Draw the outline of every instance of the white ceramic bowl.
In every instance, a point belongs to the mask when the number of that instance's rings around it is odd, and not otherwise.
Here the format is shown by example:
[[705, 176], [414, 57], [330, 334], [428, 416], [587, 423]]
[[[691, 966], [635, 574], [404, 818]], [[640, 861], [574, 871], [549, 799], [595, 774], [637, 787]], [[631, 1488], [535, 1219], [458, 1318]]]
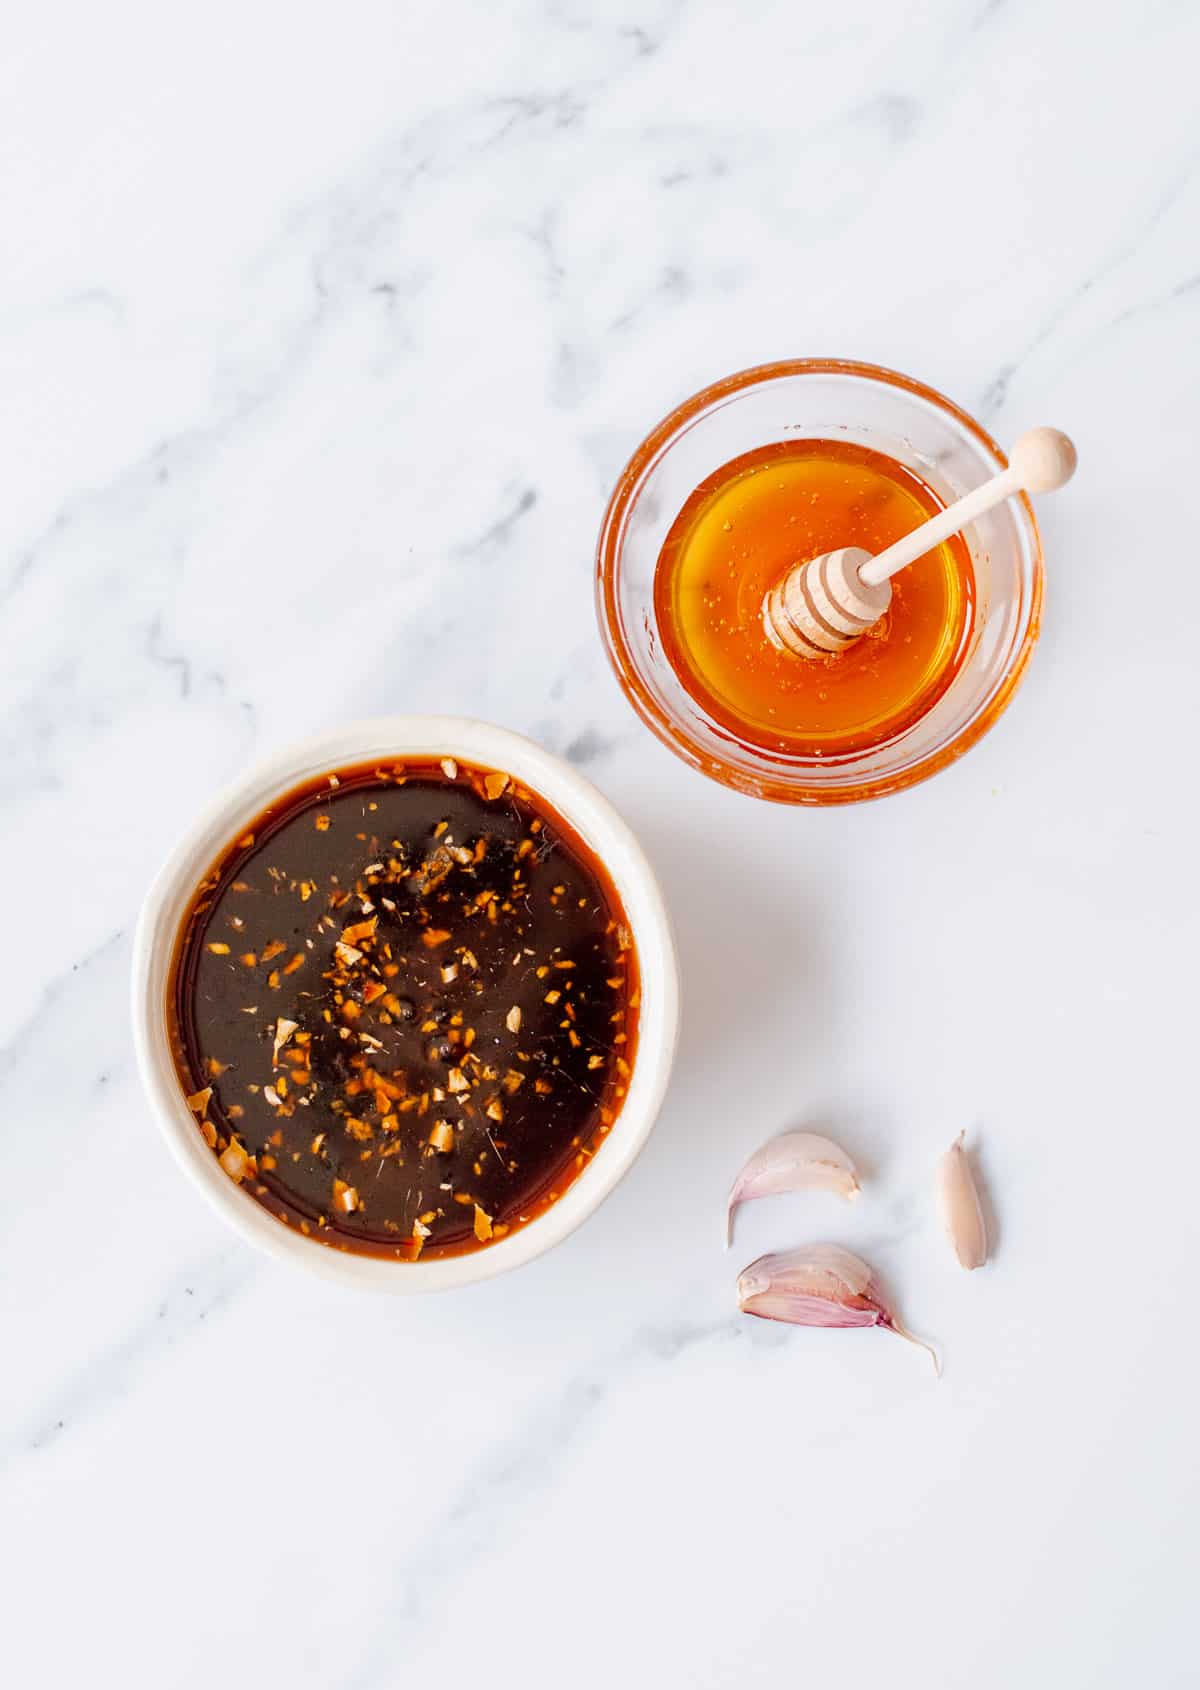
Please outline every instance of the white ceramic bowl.
[[[260, 765], [209, 806], [192, 825], [152, 885], [142, 911], [134, 942], [132, 989], [134, 1041], [146, 1093], [171, 1151], [189, 1179], [237, 1232], [268, 1253], [342, 1282], [406, 1293], [449, 1288], [493, 1277], [537, 1257], [572, 1232], [594, 1211], [632, 1165], [654, 1125], [667, 1085], [675, 1048], [678, 1016], [678, 972], [669, 921], [653, 871], [630, 829], [598, 791], [567, 764], [522, 736], [482, 722], [461, 718], [409, 715], [357, 723], [286, 749]], [[166, 1014], [169, 971], [175, 937], [200, 879], [225, 848], [273, 799], [329, 769], [403, 757], [452, 757], [507, 772], [556, 809], [606, 865], [634, 935], [641, 980], [638, 1038], [631, 1084], [618, 1117], [589, 1165], [548, 1210], [500, 1241], [464, 1255], [403, 1262], [338, 1251], [287, 1228], [224, 1174], [196, 1128], [172, 1061]]]

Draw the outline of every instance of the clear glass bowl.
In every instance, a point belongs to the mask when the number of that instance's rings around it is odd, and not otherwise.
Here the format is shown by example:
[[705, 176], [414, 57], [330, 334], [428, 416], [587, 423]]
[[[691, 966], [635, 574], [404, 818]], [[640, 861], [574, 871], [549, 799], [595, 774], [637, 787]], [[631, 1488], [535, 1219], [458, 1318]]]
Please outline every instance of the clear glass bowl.
[[653, 603], [655, 570], [663, 540], [685, 501], [704, 478], [740, 454], [764, 445], [796, 438], [839, 438], [870, 447], [913, 469], [947, 504], [1008, 466], [1003, 453], [986, 432], [951, 401], [915, 380], [876, 366], [837, 360], [797, 360], [761, 366], [727, 378], [691, 397], [653, 430], [634, 454], [614, 489], [602, 526], [597, 553], [597, 605], [605, 645], [626, 695], [646, 724], [682, 758], [711, 777], [748, 794], [788, 803], [825, 804], [857, 801], [904, 789], [936, 772], [971, 747], [1004, 710], [1027, 664], [1038, 634], [1043, 582], [1041, 545], [1032, 509], [1026, 497], [1010, 499], [971, 525], [966, 534], [976, 581], [976, 618], [967, 654], [952, 684], [918, 722], [886, 742], [869, 748], [820, 758], [764, 751], [713, 720], [689, 694], [664, 656]]

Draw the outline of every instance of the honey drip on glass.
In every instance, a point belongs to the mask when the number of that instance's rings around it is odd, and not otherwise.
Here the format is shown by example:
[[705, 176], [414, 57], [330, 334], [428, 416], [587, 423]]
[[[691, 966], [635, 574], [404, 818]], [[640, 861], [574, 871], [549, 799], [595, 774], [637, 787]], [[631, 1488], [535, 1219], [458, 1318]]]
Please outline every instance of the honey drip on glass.
[[863, 446], [833, 440], [806, 439], [766, 446], [743, 455], [714, 472], [689, 497], [663, 543], [655, 577], [655, 609], [665, 655], [689, 693], [710, 717], [744, 742], [777, 753], [822, 757], [874, 747], [892, 739], [923, 717], [950, 686], [968, 650], [974, 614], [974, 579], [968, 547], [959, 534], [920, 558], [894, 578], [892, 605], [878, 624], [840, 655], [808, 660], [776, 649], [762, 629], [764, 595], [796, 564], [841, 547], [858, 546], [875, 555], [945, 507], [937, 495], [906, 466]]

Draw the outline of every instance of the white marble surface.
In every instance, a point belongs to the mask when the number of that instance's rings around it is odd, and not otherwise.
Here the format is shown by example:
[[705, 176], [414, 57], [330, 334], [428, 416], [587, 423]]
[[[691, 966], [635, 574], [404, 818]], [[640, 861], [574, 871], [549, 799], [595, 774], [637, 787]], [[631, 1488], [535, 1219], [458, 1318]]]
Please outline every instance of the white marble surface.
[[[721, 4], [716, 0], [160, 5], [49, 3], [13, 9], [0, 58], [0, 498], [5, 906], [0, 1522], [6, 1670], [12, 1685], [510, 1687], [924, 1685], [1110, 1690], [1195, 1684], [1196, 1359], [1193, 1252], [1200, 1184], [1195, 1075], [1195, 473], [1200, 200], [1194, 91], [1200, 17], [1184, 0], [1103, 10], [1083, 0]], [[148, 877], [199, 802], [262, 750], [353, 715], [418, 708], [480, 713], [532, 734], [582, 764], [636, 825], [660, 867], [679, 928], [687, 997], [678, 1075], [651, 1148], [613, 1199], [569, 1244], [506, 1282], [413, 1304], [344, 1294], [253, 1257], [185, 1188], [154, 1133], [132, 1066], [125, 1001], [131, 922]], [[634, 722], [604, 664], [591, 615], [591, 549], [609, 484], [645, 428], [687, 392], [730, 370], [780, 355], [833, 352], [910, 369], [980, 413], [1002, 438], [1047, 420], [1077, 435], [1083, 473], [1043, 514], [1050, 585], [1043, 645], [1009, 716], [962, 764], [902, 798], [821, 815], [754, 804], [693, 776]], [[733, 1271], [759, 1248], [825, 1234], [858, 1246], [882, 1267], [911, 1321], [945, 1345], [945, 1379], [886, 1335], [790, 1333], [735, 1316]], [[817, 1197], [759, 1205], [732, 1260], [719, 1250], [721, 1197], [744, 1152], [799, 1120], [839, 1132], [872, 1176], [854, 1214]], [[929, 1200], [933, 1159], [964, 1124], [977, 1136], [999, 1218], [996, 1262], [970, 1279], [949, 1262]], [[1119, 582], [1154, 580], [1152, 614], [1127, 621]], [[855, 918], [819, 889], [855, 886]]]

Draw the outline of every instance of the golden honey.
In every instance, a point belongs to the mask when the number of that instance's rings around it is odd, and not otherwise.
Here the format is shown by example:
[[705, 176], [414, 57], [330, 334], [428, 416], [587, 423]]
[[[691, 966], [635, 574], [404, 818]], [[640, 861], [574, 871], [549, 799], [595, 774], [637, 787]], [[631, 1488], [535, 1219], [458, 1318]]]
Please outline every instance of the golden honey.
[[968, 649], [974, 614], [974, 578], [967, 545], [956, 535], [895, 576], [891, 606], [879, 623], [844, 652], [824, 659], [806, 659], [776, 649], [763, 630], [764, 596], [794, 565], [841, 547], [856, 546], [877, 554], [945, 507], [934, 491], [907, 467], [862, 445], [828, 439], [805, 439], [759, 447], [721, 467], [695, 489], [662, 544], [655, 577], [655, 610], [665, 655], [687, 689], [708, 715], [743, 742], [776, 753], [818, 757], [867, 749], [894, 739], [924, 716], [951, 685]]

